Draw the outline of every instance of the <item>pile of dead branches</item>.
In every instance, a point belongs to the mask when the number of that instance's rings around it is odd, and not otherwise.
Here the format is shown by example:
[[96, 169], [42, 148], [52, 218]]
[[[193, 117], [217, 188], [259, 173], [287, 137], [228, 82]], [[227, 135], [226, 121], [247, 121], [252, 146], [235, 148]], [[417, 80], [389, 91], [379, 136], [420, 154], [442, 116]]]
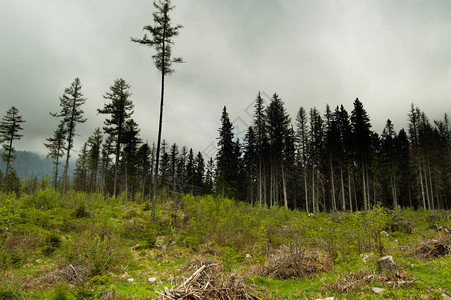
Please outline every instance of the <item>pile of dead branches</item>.
[[355, 272], [349, 273], [338, 279], [334, 282], [327, 284], [323, 284], [327, 289], [338, 292], [348, 292], [368, 286], [368, 285], [376, 282], [381, 284], [385, 286], [389, 286], [393, 288], [404, 288], [412, 285], [417, 282], [417, 278], [411, 277], [407, 271], [397, 271], [393, 273], [387, 275], [383, 275], [377, 274], [374, 271], [358, 270]]
[[300, 279], [313, 276], [315, 274], [321, 272], [326, 272], [330, 270], [332, 265], [329, 257], [316, 251], [308, 251], [300, 247], [293, 246], [289, 247], [284, 245], [274, 254], [269, 257], [262, 268], [260, 269], [259, 274], [270, 278], [281, 279]]
[[427, 239], [421, 243], [421, 245], [416, 248], [412, 251], [412, 256], [422, 259], [428, 259], [435, 258], [451, 254], [451, 234], [441, 234], [438, 239]]
[[357, 270], [357, 271], [345, 275], [334, 282], [329, 284], [325, 284], [326, 287], [334, 291], [341, 292], [348, 292], [367, 284], [371, 283], [375, 278], [377, 276], [375, 272], [371, 272], [363, 270]]
[[41, 285], [49, 286], [53, 286], [61, 283], [62, 282], [72, 283], [73, 284], [82, 281], [88, 272], [88, 268], [81, 266], [73, 266], [71, 264], [63, 268], [44, 273], [45, 274], [40, 275], [36, 275], [28, 276], [22, 285], [23, 288], [27, 289], [31, 289]]
[[261, 300], [258, 297], [249, 293], [243, 278], [231, 277], [226, 280], [222, 280], [219, 276], [221, 274], [214, 270], [218, 267], [218, 263], [211, 265], [203, 265], [194, 272], [191, 276], [178, 286], [170, 290], [165, 287], [163, 292], [156, 292], [160, 295], [157, 299], [163, 300], [164, 299], [184, 299], [188, 300], [211, 299], [222, 299], [253, 300]]

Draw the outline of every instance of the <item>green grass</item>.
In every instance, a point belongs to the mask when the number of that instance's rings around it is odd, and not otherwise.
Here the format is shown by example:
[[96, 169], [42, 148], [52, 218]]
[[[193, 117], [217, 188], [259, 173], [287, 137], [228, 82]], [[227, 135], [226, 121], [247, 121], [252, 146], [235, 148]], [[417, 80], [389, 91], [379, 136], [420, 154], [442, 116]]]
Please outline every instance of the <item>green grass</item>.
[[[114, 291], [116, 299], [151, 299], [165, 286], [169, 288], [191, 274], [187, 269], [191, 258], [198, 256], [212, 257], [221, 262], [224, 269], [223, 276], [234, 274], [245, 277], [251, 292], [265, 299], [312, 299], [328, 297], [339, 299], [440, 299], [439, 288], [451, 290], [451, 255], [422, 261], [408, 254], [426, 238], [437, 238], [440, 234], [434, 229], [438, 226], [451, 226], [450, 211], [435, 212], [407, 210], [396, 211], [397, 215], [412, 224], [413, 232], [407, 233], [405, 227], [398, 227], [399, 231], [391, 232], [389, 226], [395, 221], [379, 206], [366, 213], [343, 213], [335, 215], [323, 213], [310, 217], [304, 212], [275, 207], [255, 207], [242, 203], [210, 196], [198, 197], [190, 196], [161, 198], [157, 204], [157, 224], [150, 223], [150, 212], [145, 205], [127, 201], [124, 197], [105, 197], [101, 195], [69, 192], [64, 199], [57, 192], [47, 189], [34, 194], [20, 196], [0, 194], [0, 228], [10, 228], [5, 238], [0, 240], [0, 299], [76, 299], [82, 297], [100, 298], [104, 291]], [[313, 251], [320, 251], [324, 257], [329, 257], [332, 268], [327, 272], [313, 274], [310, 278], [280, 280], [263, 276], [258, 271], [282, 245]], [[392, 254], [400, 272], [405, 272], [417, 282], [405, 288], [393, 287], [385, 282], [372, 282], [367, 285], [359, 286], [348, 292], [339, 292], [331, 288], [333, 283], [347, 274], [361, 270], [378, 272], [377, 261], [381, 254]], [[70, 265], [85, 269], [83, 280], [47, 282], [44, 276]], [[155, 240], [162, 245], [171, 241], [177, 242], [165, 250], [152, 247]], [[377, 295], [370, 289], [374, 286], [387, 288], [383, 295]], [[360, 253], [373, 253], [366, 263], [361, 260]], [[158, 277], [158, 285], [147, 283], [148, 277]], [[389, 237], [380, 236], [380, 230], [389, 231]], [[129, 277], [135, 279], [133, 284], [128, 282]]]

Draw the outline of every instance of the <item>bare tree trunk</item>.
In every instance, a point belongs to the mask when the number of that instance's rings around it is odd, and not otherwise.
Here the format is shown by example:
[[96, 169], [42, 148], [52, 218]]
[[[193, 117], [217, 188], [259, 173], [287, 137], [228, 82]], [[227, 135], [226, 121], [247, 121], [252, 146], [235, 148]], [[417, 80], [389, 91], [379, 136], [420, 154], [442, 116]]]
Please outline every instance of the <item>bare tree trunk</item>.
[[262, 182], [263, 184], [262, 175], [262, 161], [261, 154], [259, 154], [258, 157], [258, 201], [260, 202], [260, 206], [262, 206], [263, 202], [263, 197], [262, 193], [263, 191]]
[[367, 164], [365, 168], [365, 172], [366, 176], [365, 176], [367, 183], [366, 181], [367, 195], [367, 208], [370, 209], [371, 209], [371, 203], [370, 190], [369, 167]]
[[282, 177], [283, 191], [284, 201], [284, 205], [287, 209], [288, 207], [287, 191], [286, 186], [285, 172], [284, 170], [283, 161], [281, 165], [282, 167]]
[[420, 185], [422, 198], [422, 199], [424, 210], [427, 210], [426, 203], [424, 188], [423, 183], [423, 178], [421, 166], [420, 161], [418, 166], [419, 168]]
[[366, 180], [365, 175], [366, 175], [365, 171], [365, 167], [364, 162], [362, 157], [362, 183], [363, 195], [364, 209], [365, 211], [368, 210], [367, 198], [366, 187]]
[[340, 176], [341, 188], [342, 206], [342, 210], [345, 211], [346, 211], [346, 207], [345, 194], [344, 182], [343, 175], [343, 169], [341, 165], [340, 166]]
[[315, 184], [315, 170], [313, 165], [312, 167], [312, 199], [313, 209], [313, 213], [317, 213], [317, 205], [316, 201], [317, 201], [316, 197]]
[[273, 168], [273, 164], [271, 162], [270, 171], [270, 188], [269, 186], [270, 192], [270, 197], [269, 202], [270, 200], [270, 204], [271, 208], [273, 206], [274, 196], [274, 176], [273, 172], [274, 172]]
[[425, 162], [424, 166], [424, 170], [423, 168], [424, 174], [424, 180], [426, 196], [426, 199], [428, 206], [429, 209], [432, 209], [430, 198], [429, 189], [429, 180], [428, 176], [429, 174], [427, 170], [427, 166]]
[[161, 139], [162, 127], [163, 109], [164, 97], [164, 93], [165, 65], [164, 63], [166, 58], [165, 53], [165, 48], [166, 26], [166, 19], [164, 22], [163, 38], [162, 53], [161, 83], [161, 94], [160, 107], [159, 122], [158, 135], [157, 144], [156, 157], [155, 172], [153, 181], [153, 198], [152, 205], [151, 218], [152, 222], [155, 222], [155, 214], [156, 200], [158, 180], [158, 173], [160, 154]]
[[[349, 201], [350, 211], [352, 214], [353, 210], [352, 197], [352, 193], [351, 176], [350, 168], [348, 165], [348, 193]], [[356, 209], [358, 209], [357, 206]]]
[[434, 196], [432, 180], [432, 174], [431, 170], [429, 157], [428, 156], [427, 163], [428, 171], [429, 175], [429, 179], [430, 193], [431, 202], [432, 206], [431, 206], [433, 210], [435, 209]]
[[54, 182], [54, 186], [55, 190], [57, 190], [58, 176], [59, 158], [59, 154], [60, 152], [58, 148], [58, 150], [56, 159], [55, 168]]
[[329, 153], [330, 163], [331, 180], [332, 190], [332, 209], [334, 213], [337, 209], [336, 204], [335, 190], [334, 179], [334, 175], [332, 162], [331, 153]]
[[306, 210], [308, 214], [309, 212], [309, 205], [308, 198], [308, 194], [307, 177], [306, 168], [305, 164], [303, 168], [304, 176], [304, 184], [305, 194], [305, 198]]

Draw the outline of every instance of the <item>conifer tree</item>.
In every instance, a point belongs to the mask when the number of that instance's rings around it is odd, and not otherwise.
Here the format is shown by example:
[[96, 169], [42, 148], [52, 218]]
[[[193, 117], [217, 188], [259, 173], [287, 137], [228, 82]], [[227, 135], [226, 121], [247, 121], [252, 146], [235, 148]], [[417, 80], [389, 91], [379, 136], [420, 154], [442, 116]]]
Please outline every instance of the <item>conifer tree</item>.
[[[146, 33], [142, 39], [131, 38], [132, 41], [155, 49], [156, 53], [152, 57], [157, 68], [161, 73], [161, 91], [160, 110], [156, 156], [156, 165], [159, 166], [161, 137], [162, 127], [165, 76], [173, 74], [172, 63], [182, 63], [182, 58], [172, 58], [172, 46], [174, 43], [173, 38], [178, 36], [181, 25], [173, 26], [171, 23], [171, 18], [169, 14], [175, 7], [171, 5], [170, 0], [161, 0], [153, 3], [156, 10], [153, 14], [154, 26], [148, 25], [144, 26], [144, 30], [148, 31], [151, 36], [149, 39]], [[154, 185], [152, 207], [152, 221], [155, 221], [155, 208], [158, 177], [158, 171], [156, 171], [154, 177]]]
[[393, 125], [390, 119], [388, 119], [382, 133], [382, 141], [381, 162], [384, 168], [385, 174], [388, 174], [389, 184], [391, 191], [392, 205], [395, 209], [398, 205], [398, 184], [399, 178], [398, 159], [396, 145], [395, 143], [397, 138], [396, 134], [394, 130]]
[[312, 207], [313, 213], [319, 212], [320, 208], [320, 203], [322, 187], [322, 175], [320, 172], [321, 158], [321, 154], [323, 150], [324, 136], [323, 120], [319, 112], [316, 108], [310, 109], [309, 132], [309, 138], [308, 145], [311, 169], [311, 189]]
[[[280, 196], [283, 195], [283, 205], [288, 208], [288, 202], [286, 190], [286, 179], [285, 181], [286, 171], [285, 158], [283, 154], [285, 150], [285, 140], [289, 131], [289, 128], [291, 121], [284, 107], [284, 103], [277, 94], [274, 94], [266, 110], [266, 129], [269, 147], [270, 181], [270, 205], [281, 205], [280, 200]], [[279, 188], [282, 187], [282, 192]]]
[[[348, 114], [342, 104], [339, 109], [337, 105], [335, 112], [339, 135], [339, 151], [340, 155], [339, 160], [340, 182], [340, 190], [342, 206], [342, 211], [346, 210], [346, 202], [348, 202], [348, 207], [351, 212], [353, 211], [352, 198], [352, 189], [351, 180], [352, 174], [351, 162], [352, 158], [351, 135], [351, 130], [350, 119]], [[345, 182], [347, 182], [347, 188], [345, 188]], [[345, 177], [345, 171], [348, 174]]]
[[176, 191], [177, 185], [177, 168], [179, 151], [178, 147], [176, 143], [173, 143], [171, 147], [170, 146], [169, 159], [169, 173], [170, 187], [171, 191]]
[[92, 136], [89, 137], [87, 143], [89, 148], [88, 153], [88, 159], [87, 166], [90, 172], [89, 184], [90, 188], [89, 187], [90, 192], [97, 192], [98, 184], [98, 173], [100, 165], [101, 153], [101, 149], [103, 138], [100, 128], [96, 128]]
[[266, 188], [265, 163], [267, 146], [267, 142], [265, 124], [265, 109], [263, 100], [259, 91], [256, 101], [255, 99], [254, 112], [254, 118], [253, 125], [255, 128], [255, 144], [256, 149], [255, 150], [257, 158], [257, 178], [258, 194], [258, 198], [260, 205], [266, 204]]
[[140, 188], [140, 191], [143, 196], [146, 194], [146, 183], [148, 183], [151, 178], [149, 177], [151, 166], [151, 158], [152, 150], [148, 144], [147, 142], [146, 142], [139, 147], [137, 154], [137, 159], [138, 161], [137, 166], [138, 180]]
[[66, 88], [64, 94], [60, 97], [60, 101], [61, 111], [58, 113], [51, 114], [55, 117], [61, 118], [65, 125], [67, 134], [66, 135], [67, 142], [66, 153], [66, 161], [64, 169], [63, 182], [63, 195], [65, 194], [68, 177], [68, 170], [69, 166], [70, 152], [73, 147], [73, 141], [75, 134], [76, 125], [83, 123], [87, 120], [83, 116], [84, 111], [80, 108], [86, 101], [81, 92], [81, 83], [79, 78], [75, 78], [74, 82], [73, 82], [69, 88]]
[[124, 146], [121, 156], [123, 158], [122, 163], [122, 167], [123, 175], [125, 191], [128, 197], [129, 195], [133, 200], [136, 190], [136, 186], [137, 164], [137, 153], [139, 145], [142, 142], [139, 136], [140, 129], [139, 131], [138, 125], [133, 119], [129, 119], [125, 124], [121, 143], [125, 145]]
[[217, 161], [216, 190], [222, 197], [227, 197], [234, 198], [236, 191], [236, 182], [237, 160], [236, 153], [233, 130], [234, 128], [230, 120], [226, 107], [224, 105], [221, 118], [221, 127], [219, 130]]
[[214, 161], [212, 157], [208, 160], [206, 167], [205, 178], [205, 184], [204, 182], [205, 190], [205, 194], [211, 195], [214, 191], [214, 170], [215, 166], [214, 165]]
[[54, 133], [53, 137], [48, 138], [45, 140], [49, 143], [44, 143], [45, 147], [49, 150], [47, 157], [52, 159], [55, 166], [55, 170], [53, 178], [53, 185], [56, 190], [58, 186], [58, 182], [59, 164], [60, 164], [59, 159], [64, 156], [64, 149], [66, 145], [65, 142], [66, 129], [63, 122], [60, 123]]
[[356, 163], [360, 166], [362, 185], [362, 194], [364, 210], [370, 209], [369, 201], [370, 203], [369, 180], [370, 158], [371, 144], [371, 137], [372, 133], [370, 129], [371, 127], [369, 116], [363, 106], [362, 102], [357, 98], [354, 102], [354, 108], [351, 114], [351, 119], [352, 135], [353, 147]]
[[108, 193], [113, 190], [110, 183], [112, 182], [111, 175], [110, 176], [111, 171], [110, 166], [112, 162], [110, 156], [115, 153], [115, 148], [114, 150], [113, 144], [114, 136], [108, 135], [104, 141], [102, 145], [101, 156], [101, 192], [104, 194]]
[[183, 146], [179, 155], [177, 162], [177, 191], [180, 192], [184, 192], [185, 190], [186, 176], [186, 161], [188, 153], [186, 148], [187, 147]]
[[297, 133], [298, 151], [298, 157], [300, 161], [300, 165], [299, 166], [302, 170], [302, 176], [304, 180], [304, 190], [305, 208], [308, 214], [310, 212], [309, 208], [308, 185], [308, 172], [307, 174], [308, 166], [308, 132], [306, 110], [302, 107], [299, 108], [296, 118]]
[[200, 152], [199, 151], [194, 160], [194, 178], [193, 182], [196, 189], [196, 194], [204, 194], [204, 185], [205, 165], [204, 158]]
[[186, 173], [184, 191], [187, 193], [193, 193], [194, 181], [195, 168], [194, 159], [193, 149], [191, 147], [188, 153], [186, 165]]
[[87, 191], [87, 176], [88, 154], [87, 143], [84, 143], [83, 147], [82, 147], [78, 158], [76, 162], [76, 166], [74, 171], [73, 188], [77, 191]]
[[168, 188], [169, 179], [170, 171], [170, 158], [167, 150], [168, 146], [168, 145], [167, 141], [163, 139], [161, 146], [161, 157], [159, 169], [160, 179], [159, 185], [163, 188]]
[[110, 91], [106, 93], [103, 97], [111, 102], [105, 104], [103, 109], [98, 109], [98, 113], [110, 115], [110, 118], [105, 119], [104, 123], [105, 125], [104, 129], [105, 133], [113, 136], [116, 142], [115, 151], [114, 180], [113, 194], [117, 196], [117, 190], [118, 170], [120, 158], [122, 137], [124, 133], [124, 128], [127, 121], [129, 120], [133, 113], [133, 104], [130, 98], [131, 94], [129, 90], [131, 86], [126, 83], [124, 79], [120, 78], [120, 79], [115, 80], [114, 84], [110, 87]]
[[3, 148], [2, 159], [6, 164], [5, 178], [8, 177], [9, 172], [10, 168], [10, 164], [15, 158], [15, 150], [13, 147], [13, 140], [20, 140], [23, 135], [19, 133], [23, 129], [21, 124], [25, 122], [19, 114], [19, 110], [13, 106], [7, 111], [7, 112], [0, 123], [0, 142], [3, 143]]
[[245, 195], [244, 199], [248, 202], [252, 204], [254, 203], [256, 195], [255, 192], [255, 182], [257, 182], [258, 176], [257, 177], [258, 164], [258, 160], [256, 150], [256, 139], [253, 127], [251, 125], [246, 133], [245, 140], [243, 162], [243, 166], [245, 175], [244, 177], [245, 191]]

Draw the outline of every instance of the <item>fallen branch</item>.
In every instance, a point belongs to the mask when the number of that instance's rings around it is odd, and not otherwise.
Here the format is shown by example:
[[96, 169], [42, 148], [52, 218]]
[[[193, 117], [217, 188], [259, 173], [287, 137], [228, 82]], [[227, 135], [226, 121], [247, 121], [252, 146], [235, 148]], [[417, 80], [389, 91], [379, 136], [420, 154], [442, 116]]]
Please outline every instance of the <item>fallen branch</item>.
[[226, 299], [249, 300], [262, 300], [254, 295], [248, 293], [247, 288], [242, 281], [235, 281], [233, 277], [225, 281], [218, 279], [218, 272], [212, 272], [208, 273], [208, 269], [221, 264], [220, 262], [219, 264], [203, 265], [199, 268], [187, 279], [179, 286], [170, 290], [165, 287], [163, 292], [157, 292], [160, 296], [156, 299], [166, 299], [173, 300], [184, 299], [188, 300], [207, 299]]

